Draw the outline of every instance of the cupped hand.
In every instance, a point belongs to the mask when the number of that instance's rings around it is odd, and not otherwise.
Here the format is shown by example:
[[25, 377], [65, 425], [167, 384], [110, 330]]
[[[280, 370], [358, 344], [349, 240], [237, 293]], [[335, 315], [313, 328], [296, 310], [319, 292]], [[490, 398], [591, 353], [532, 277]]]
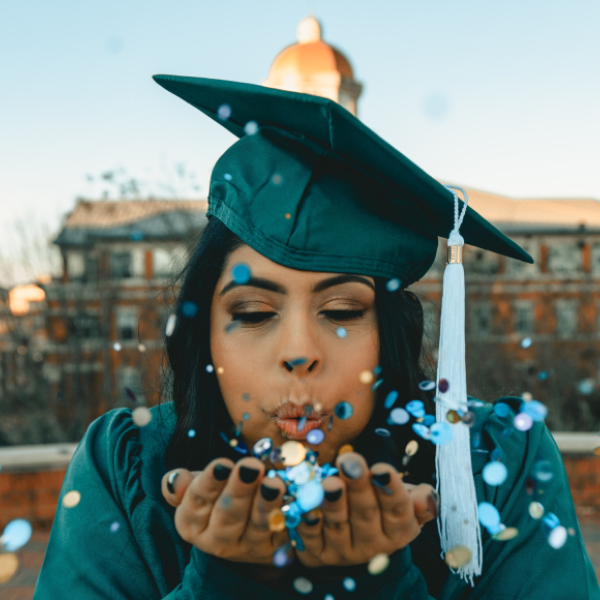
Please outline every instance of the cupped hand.
[[267, 518], [271, 510], [281, 507], [286, 486], [280, 478], [264, 479], [264, 465], [256, 458], [244, 458], [235, 464], [229, 459], [221, 458], [213, 461], [202, 471], [196, 472], [180, 469], [166, 473], [162, 481], [162, 491], [167, 502], [176, 508], [175, 527], [182, 538], [204, 552], [233, 561], [240, 562], [272, 565], [274, 551], [289, 539], [286, 531], [270, 532]]
[[[340, 477], [328, 477], [323, 482], [326, 498], [321, 509], [306, 514], [298, 528], [298, 532], [304, 543], [304, 551], [297, 551], [298, 558], [304, 565], [312, 567], [323, 566], [364, 564], [379, 553], [390, 554], [406, 546], [418, 536], [423, 525], [437, 516], [437, 496], [431, 485], [424, 484], [413, 486], [403, 483], [397, 471], [390, 464], [378, 463], [369, 469], [363, 457], [355, 453], [345, 453], [336, 459]], [[373, 478], [379, 485], [372, 483]]]

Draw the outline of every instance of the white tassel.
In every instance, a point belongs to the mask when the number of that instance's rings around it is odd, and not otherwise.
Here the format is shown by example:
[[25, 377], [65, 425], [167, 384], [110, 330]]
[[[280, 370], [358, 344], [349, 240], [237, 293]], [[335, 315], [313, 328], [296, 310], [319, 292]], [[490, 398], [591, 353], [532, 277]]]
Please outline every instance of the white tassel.
[[[481, 534], [478, 518], [478, 506], [472, 474], [469, 427], [461, 422], [452, 425], [453, 437], [450, 442], [436, 447], [437, 489], [440, 495], [440, 513], [438, 519], [438, 527], [443, 555], [456, 546], [466, 546], [471, 552], [472, 560], [457, 570], [460, 577], [474, 585], [474, 577], [481, 574], [483, 558]], [[448, 422], [446, 417], [449, 410], [467, 411], [466, 369], [465, 358], [465, 290], [462, 251], [465, 242], [459, 232], [466, 210], [468, 201], [466, 192], [462, 188], [446, 187], [461, 190], [465, 199], [462, 212], [459, 217], [458, 195], [454, 191], [454, 227], [448, 238], [448, 263], [444, 271], [437, 377], [437, 384], [442, 379], [447, 380], [449, 387], [446, 393], [438, 392], [438, 401], [436, 407], [436, 422]]]

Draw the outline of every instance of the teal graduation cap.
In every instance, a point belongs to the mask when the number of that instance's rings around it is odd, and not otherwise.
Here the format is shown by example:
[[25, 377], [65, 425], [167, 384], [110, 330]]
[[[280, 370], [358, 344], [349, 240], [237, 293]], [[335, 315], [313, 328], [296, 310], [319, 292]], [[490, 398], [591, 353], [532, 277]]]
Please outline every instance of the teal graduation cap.
[[[223, 154], [213, 169], [210, 186], [208, 214], [216, 217], [250, 246], [275, 262], [295, 269], [331, 272], [345, 272], [400, 279], [405, 287], [420, 279], [434, 263], [439, 237], [447, 238], [454, 224], [454, 195], [333, 100], [311, 95], [284, 91], [251, 84], [201, 78], [155, 75], [155, 81], [217, 122], [240, 139]], [[460, 231], [466, 243], [529, 263], [534, 262], [526, 252], [468, 206]]]
[[[466, 243], [532, 264], [533, 260], [525, 251], [467, 205], [466, 193], [460, 188], [441, 185], [338, 104], [325, 98], [241, 83], [207, 79], [158, 75], [154, 80], [204, 113], [240, 138], [220, 158], [212, 171], [208, 214], [217, 218], [252, 248], [277, 263], [300, 270], [351, 273], [400, 279], [403, 288], [420, 279], [434, 263], [439, 237], [448, 238], [448, 257], [443, 282], [437, 376], [436, 422], [424, 432], [436, 445], [436, 479], [441, 501], [438, 522], [442, 550], [446, 553], [459, 546], [468, 548], [472, 559], [457, 570], [459, 576], [474, 585], [474, 578], [482, 574], [483, 548], [475, 486], [472, 474], [468, 418], [449, 427], [447, 417], [450, 409], [469, 416], [466, 383], [465, 344], [465, 295], [462, 250]], [[454, 189], [463, 191], [465, 202], [461, 201]], [[450, 383], [440, 388], [442, 378]]]

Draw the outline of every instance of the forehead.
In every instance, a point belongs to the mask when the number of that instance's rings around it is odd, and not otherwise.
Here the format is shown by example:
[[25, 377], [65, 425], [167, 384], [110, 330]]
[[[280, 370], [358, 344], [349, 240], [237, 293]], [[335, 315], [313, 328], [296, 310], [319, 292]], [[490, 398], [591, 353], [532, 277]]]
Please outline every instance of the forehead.
[[[293, 282], [311, 284], [317, 281], [339, 275], [340, 273], [297, 270], [279, 264], [269, 259], [249, 246], [245, 244], [228, 255], [221, 277], [221, 281], [227, 281], [231, 279], [231, 269], [241, 263], [247, 265], [254, 276], [282, 281], [289, 284]], [[365, 275], [366, 278], [374, 285], [374, 278]]]

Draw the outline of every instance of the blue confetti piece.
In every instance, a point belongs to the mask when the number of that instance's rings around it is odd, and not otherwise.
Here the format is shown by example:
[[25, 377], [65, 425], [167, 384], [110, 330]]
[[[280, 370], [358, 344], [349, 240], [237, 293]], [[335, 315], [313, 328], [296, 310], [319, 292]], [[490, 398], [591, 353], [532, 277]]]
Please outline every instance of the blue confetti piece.
[[397, 399], [399, 395], [397, 391], [392, 391], [390, 392], [389, 392], [385, 399], [384, 403], [384, 407], [385, 409], [389, 409], [393, 406]]
[[499, 402], [494, 405], [494, 412], [497, 416], [501, 418], [505, 418], [509, 416], [511, 410], [509, 406], [505, 403]]
[[485, 465], [482, 472], [483, 480], [489, 485], [494, 486], [498, 486], [504, 483], [507, 477], [508, 472], [506, 467], [502, 462], [494, 461]]
[[353, 409], [352, 405], [345, 401], [336, 404], [334, 411], [337, 417], [343, 420], [349, 419], [353, 413]]
[[439, 422], [432, 425], [430, 429], [430, 437], [432, 442], [437, 445], [443, 445], [451, 441], [453, 437], [453, 431], [451, 425], [445, 422]]
[[243, 263], [239, 263], [233, 267], [232, 272], [232, 277], [235, 283], [242, 285], [248, 283], [251, 277], [251, 273], [250, 269], [247, 265]]
[[431, 439], [431, 433], [428, 427], [425, 426], [419, 423], [413, 423], [412, 428], [418, 435], [424, 439], [429, 440]]

